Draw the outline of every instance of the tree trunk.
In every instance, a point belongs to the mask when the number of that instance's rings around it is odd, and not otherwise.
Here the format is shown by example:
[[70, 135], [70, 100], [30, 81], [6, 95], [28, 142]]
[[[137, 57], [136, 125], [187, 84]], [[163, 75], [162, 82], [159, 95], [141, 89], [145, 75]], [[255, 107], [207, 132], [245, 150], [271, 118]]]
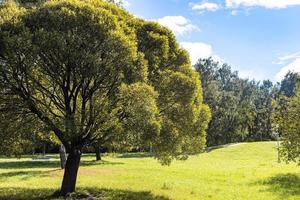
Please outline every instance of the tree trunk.
[[45, 157], [46, 151], [46, 145], [47, 144], [43, 143], [43, 149], [42, 153], [43, 159]]
[[101, 151], [100, 147], [96, 146], [98, 147], [95, 147], [96, 159], [96, 161], [100, 161], [101, 159], [101, 154], [100, 149]]
[[60, 192], [60, 195], [64, 196], [75, 191], [77, 176], [78, 171], [81, 157], [81, 150], [75, 149], [70, 151], [69, 153], [65, 168], [63, 180]]
[[61, 144], [59, 148], [60, 158], [61, 169], [65, 169], [67, 158], [66, 152], [65, 148], [63, 144]]
[[151, 142], [150, 146], [149, 151], [152, 156], [153, 153], [153, 147]]

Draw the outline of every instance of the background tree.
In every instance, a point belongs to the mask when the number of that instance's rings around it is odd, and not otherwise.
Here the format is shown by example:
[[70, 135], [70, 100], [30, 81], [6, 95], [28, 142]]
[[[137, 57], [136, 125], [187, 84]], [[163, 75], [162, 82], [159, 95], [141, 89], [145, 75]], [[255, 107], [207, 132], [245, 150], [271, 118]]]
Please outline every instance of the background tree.
[[0, 124], [0, 135], [1, 139], [0, 148], [0, 153], [1, 155], [12, 156], [20, 157], [22, 155], [27, 153], [31, 153], [33, 148], [34, 148], [34, 144], [32, 139], [32, 135], [34, 135], [33, 130], [34, 132], [33, 126], [29, 125], [27, 120], [21, 118], [9, 116], [11, 117], [9, 119], [7, 115], [1, 113], [0, 118], [1, 123]]
[[[36, 148], [41, 149], [41, 151], [45, 156], [46, 149], [46, 145], [50, 145], [55, 146], [60, 144], [60, 142], [53, 132], [49, 131], [38, 119], [38, 118], [32, 115], [23, 107], [22, 103], [19, 98], [13, 99], [6, 95], [2, 95], [0, 99], [0, 133], [2, 140], [0, 147], [0, 153], [3, 155], [20, 157], [24, 154], [30, 153], [35, 154]], [[61, 164], [63, 170], [67, 159], [63, 159], [66, 157], [66, 152], [60, 154], [61, 160]], [[2, 94], [5, 93], [2, 87]]]
[[289, 98], [295, 96], [296, 89], [300, 82], [300, 77], [298, 73], [288, 72], [282, 81], [276, 85], [276, 91], [274, 92], [273, 105], [273, 111], [272, 115], [273, 125], [274, 130], [281, 136], [282, 134], [281, 126], [279, 125], [288, 109], [288, 104]]
[[281, 81], [280, 86], [280, 94], [285, 96], [287, 97], [291, 97], [295, 95], [296, 89], [297, 86], [300, 81], [300, 75], [298, 73], [288, 72], [285, 76], [283, 80]]
[[9, 98], [21, 100], [20, 108], [25, 109], [29, 116], [35, 117], [57, 136], [68, 152], [68, 156], [60, 194], [65, 195], [75, 190], [78, 169], [83, 148], [106, 136], [120, 140], [127, 144], [135, 144], [142, 146], [152, 144], [157, 158], [164, 164], [169, 164], [173, 158], [186, 158], [187, 154], [201, 151], [205, 143], [205, 132], [210, 116], [208, 107], [202, 103], [201, 84], [197, 73], [192, 70], [186, 51], [180, 49], [172, 32], [156, 23], [142, 21], [136, 18], [114, 4], [101, 1], [92, 1], [64, 0], [60, 1], [51, 1], [37, 5], [34, 9], [21, 7], [11, 3], [3, 6], [0, 11], [0, 85], [3, 89], [1, 95]]
[[249, 136], [249, 140], [254, 141], [260, 140], [261, 141], [265, 140], [272, 139], [272, 116], [273, 108], [272, 103], [274, 96], [276, 93], [274, 89], [275, 89], [272, 82], [268, 80], [264, 80], [260, 85], [257, 85], [256, 92], [256, 96], [254, 100], [255, 104], [255, 114], [254, 125], [251, 130]]
[[220, 145], [233, 142], [237, 142], [261, 140], [266, 140], [271, 139], [272, 131], [271, 119], [272, 117], [272, 100], [275, 94], [274, 92], [274, 88], [271, 81], [264, 81], [261, 83], [253, 80], [243, 79], [239, 77], [237, 72], [232, 71], [230, 66], [226, 64], [220, 64], [212, 59], [200, 59], [194, 67], [201, 76], [202, 80], [203, 94], [204, 102], [208, 104], [212, 111], [212, 118], [207, 133], [207, 142], [208, 146]]
[[298, 73], [288, 72], [280, 84], [277, 85], [277, 92], [274, 98], [273, 103], [273, 107], [272, 120], [273, 129], [279, 136], [282, 140], [280, 145], [279, 152], [280, 158], [284, 158], [283, 159], [288, 162], [293, 161], [300, 163], [299, 138], [299, 115], [298, 117], [300, 103], [299, 98], [299, 89], [300, 77]]
[[[282, 142], [281, 142], [279, 151], [281, 158], [288, 162], [291, 161], [298, 162], [300, 165], [300, 124], [299, 120], [300, 106], [300, 88], [298, 87], [294, 92], [294, 96], [285, 99], [285, 107], [277, 103], [274, 107], [279, 106], [279, 108], [274, 114], [274, 123], [277, 131], [281, 133]], [[283, 111], [284, 108], [284, 113]]]
[[249, 107], [251, 102], [247, 97], [252, 95], [244, 91], [243, 87], [247, 88], [247, 81], [239, 79], [237, 72], [232, 72], [230, 66], [226, 64], [221, 65], [210, 58], [209, 59], [199, 60], [197, 64], [194, 67], [203, 78], [203, 85], [202, 83], [203, 90], [204, 102], [208, 104], [212, 111], [212, 120], [209, 125], [207, 133], [207, 142], [208, 146], [217, 145], [240, 141], [248, 134], [248, 123], [252, 122], [247, 118], [252, 117]]
[[[33, 152], [33, 150], [36, 146], [34, 139], [42, 128], [37, 122], [37, 118], [29, 114], [26, 109], [23, 109], [23, 104], [20, 98], [10, 98], [4, 95], [0, 97], [0, 133], [1, 139], [0, 148], [0, 152], [2, 155], [19, 157], [24, 154]], [[1, 94], [8, 92], [2, 87], [0, 86]]]

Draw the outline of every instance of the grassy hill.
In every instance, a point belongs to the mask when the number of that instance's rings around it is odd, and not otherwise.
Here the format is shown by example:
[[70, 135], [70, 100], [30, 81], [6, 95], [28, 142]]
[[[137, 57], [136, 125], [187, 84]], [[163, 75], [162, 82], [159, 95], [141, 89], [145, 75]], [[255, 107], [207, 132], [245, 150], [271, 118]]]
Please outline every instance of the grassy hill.
[[[93, 162], [93, 155], [84, 155], [78, 177], [78, 190], [82, 193], [76, 198], [90, 199], [121, 200], [165, 200], [169, 199], [182, 200], [187, 199], [206, 200], [210, 199], [219, 200], [284, 200], [300, 199], [300, 167], [293, 164], [277, 163], [276, 142], [262, 142], [260, 143], [245, 143], [218, 149], [191, 157], [186, 161], [176, 161], [169, 167], [162, 166], [154, 159], [144, 154], [129, 154], [105, 156], [103, 162]], [[63, 172], [59, 168], [59, 162], [56, 156], [48, 162], [41, 162], [33, 161], [29, 158], [17, 159], [0, 158], [0, 199], [44, 199], [50, 195], [59, 188]]]

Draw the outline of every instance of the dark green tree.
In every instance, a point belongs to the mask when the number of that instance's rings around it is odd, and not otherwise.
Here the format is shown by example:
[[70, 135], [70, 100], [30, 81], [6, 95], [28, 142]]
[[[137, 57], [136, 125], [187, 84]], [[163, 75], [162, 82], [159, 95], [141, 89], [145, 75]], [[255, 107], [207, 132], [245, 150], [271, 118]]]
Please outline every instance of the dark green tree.
[[247, 81], [239, 78], [237, 72], [233, 72], [230, 66], [226, 64], [221, 65], [210, 58], [201, 60], [201, 58], [195, 66], [196, 71], [202, 76], [202, 82], [204, 102], [210, 106], [212, 113], [212, 118], [207, 133], [207, 142], [208, 146], [218, 145], [233, 142], [242, 141], [248, 133], [250, 124], [251, 126], [253, 115], [253, 107], [251, 99], [252, 97], [252, 89], [251, 84]]
[[286, 97], [290, 97], [295, 95], [296, 88], [298, 84], [300, 81], [300, 75], [298, 73], [288, 72], [285, 76], [283, 80], [281, 81], [280, 86], [280, 94], [286, 96]]
[[272, 117], [273, 107], [272, 102], [275, 94], [274, 89], [273, 83], [271, 81], [267, 80], [262, 82], [262, 83], [257, 85], [255, 99], [254, 98], [255, 106], [255, 116], [254, 123], [251, 129], [249, 137], [249, 140], [255, 141], [260, 140], [260, 141], [273, 139], [272, 136]]
[[212, 113], [212, 117], [207, 134], [207, 142], [208, 146], [224, 144], [234, 142], [240, 142], [248, 140], [264, 140], [271, 139], [272, 131], [272, 125], [271, 121], [272, 117], [272, 100], [275, 94], [273, 84], [269, 81], [257, 82], [253, 80], [243, 79], [239, 77], [237, 72], [232, 71], [230, 66], [226, 64], [222, 65], [210, 58], [208, 59], [200, 59], [196, 65], [194, 66], [197, 72], [201, 75], [202, 79], [203, 94], [204, 102], [210, 106]]

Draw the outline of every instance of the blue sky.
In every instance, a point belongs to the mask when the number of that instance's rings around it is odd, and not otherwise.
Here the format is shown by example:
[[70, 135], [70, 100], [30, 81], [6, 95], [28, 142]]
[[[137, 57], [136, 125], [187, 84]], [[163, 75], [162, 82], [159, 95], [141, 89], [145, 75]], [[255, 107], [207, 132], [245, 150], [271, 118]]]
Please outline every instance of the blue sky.
[[279, 81], [288, 70], [300, 72], [300, 0], [202, 0], [123, 0], [123, 5], [133, 14], [148, 20], [154, 20], [170, 28], [174, 33], [183, 47], [189, 51], [193, 62], [198, 58], [212, 56], [216, 59], [231, 65], [234, 70], [238, 70], [242, 77], [256, 78], [256, 80], [269, 79], [273, 81]]

